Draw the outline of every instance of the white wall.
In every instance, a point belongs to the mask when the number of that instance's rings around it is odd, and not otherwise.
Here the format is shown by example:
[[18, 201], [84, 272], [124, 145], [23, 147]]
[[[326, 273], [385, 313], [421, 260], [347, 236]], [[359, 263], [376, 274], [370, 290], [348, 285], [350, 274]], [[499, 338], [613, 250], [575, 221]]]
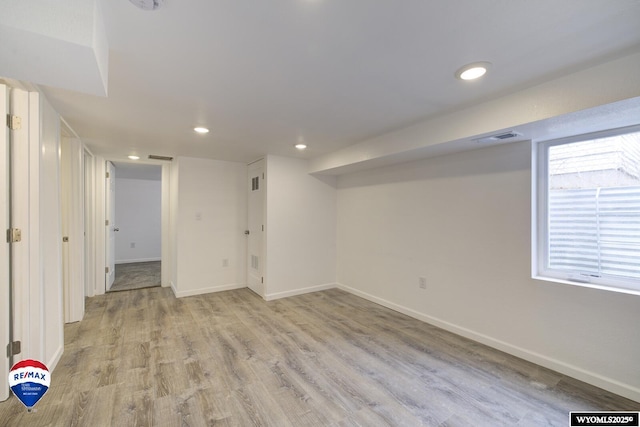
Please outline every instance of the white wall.
[[[640, 356], [640, 334], [636, 331], [640, 320], [640, 297], [535, 280], [531, 279], [531, 153], [529, 143], [525, 142], [460, 153], [341, 176], [338, 181], [338, 280], [346, 289], [372, 300], [471, 338], [634, 399], [640, 401], [640, 377], [638, 367]], [[418, 289], [418, 276], [427, 277], [427, 290]]]
[[[175, 212], [175, 266], [172, 285], [175, 294], [179, 297], [242, 287], [246, 287], [246, 239], [244, 233], [247, 215], [246, 164], [185, 157], [179, 157], [175, 162], [177, 175], [172, 178], [173, 186], [177, 187], [177, 197], [172, 199], [172, 207]], [[223, 260], [228, 260], [228, 266], [223, 266]]]
[[116, 168], [115, 190], [115, 225], [120, 230], [116, 234], [115, 257], [116, 263], [128, 263], [152, 261], [159, 261], [161, 257], [161, 210], [162, 184], [161, 180], [134, 179], [118, 178], [118, 173]]
[[335, 177], [316, 177], [308, 174], [309, 163], [305, 160], [269, 155], [266, 159], [266, 221], [265, 236], [266, 240], [265, 297], [268, 300], [324, 289], [335, 286], [336, 278], [336, 200]]

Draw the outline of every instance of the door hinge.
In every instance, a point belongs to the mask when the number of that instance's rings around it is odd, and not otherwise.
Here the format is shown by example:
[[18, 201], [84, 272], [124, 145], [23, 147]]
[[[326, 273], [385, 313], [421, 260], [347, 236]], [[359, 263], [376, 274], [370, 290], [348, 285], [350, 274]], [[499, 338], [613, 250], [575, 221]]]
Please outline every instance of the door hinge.
[[21, 353], [21, 341], [16, 341], [9, 343], [7, 346], [7, 357], [10, 357], [17, 354]]
[[262, 225], [262, 231], [264, 231], [264, 225]]
[[21, 240], [21, 229], [15, 228], [10, 228], [12, 229], [7, 229], [6, 237], [7, 243], [11, 243], [20, 242]]
[[19, 116], [11, 115], [7, 115], [7, 126], [12, 130], [20, 130], [22, 126], [21, 121], [21, 117]]
[[261, 283], [264, 283], [264, 277], [261, 277]]
[[108, 274], [109, 274], [109, 267], [105, 267], [105, 273]]
[[109, 224], [109, 220], [105, 220], [105, 226], [108, 226]]
[[106, 172], [106, 178], [109, 178], [110, 176], [109, 172]]

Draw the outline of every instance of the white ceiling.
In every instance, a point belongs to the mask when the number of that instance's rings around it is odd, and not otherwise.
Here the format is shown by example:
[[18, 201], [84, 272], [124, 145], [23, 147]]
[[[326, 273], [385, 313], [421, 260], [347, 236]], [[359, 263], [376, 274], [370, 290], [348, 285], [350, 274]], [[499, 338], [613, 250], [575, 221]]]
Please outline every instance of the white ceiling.
[[[450, 112], [640, 50], [640, 1], [634, 0], [287, 0], [167, 0], [157, 11], [142, 11], [126, 0], [103, 0], [102, 4], [110, 51], [107, 98], [44, 87], [45, 94], [78, 135], [98, 154], [118, 160], [129, 154], [202, 157], [247, 162], [268, 154], [316, 157], [439, 114]], [[462, 64], [489, 60], [493, 65], [488, 75], [480, 81], [464, 82], [454, 79], [454, 73]], [[208, 126], [212, 131], [203, 137], [192, 132], [194, 125]], [[311, 148], [302, 154], [292, 146], [302, 138]]]

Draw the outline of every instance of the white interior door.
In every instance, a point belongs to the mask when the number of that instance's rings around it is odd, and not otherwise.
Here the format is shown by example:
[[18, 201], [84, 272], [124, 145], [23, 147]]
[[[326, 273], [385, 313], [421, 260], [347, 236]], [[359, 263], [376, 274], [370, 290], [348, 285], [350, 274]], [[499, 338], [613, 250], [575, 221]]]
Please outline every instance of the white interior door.
[[106, 290], [109, 290], [113, 284], [115, 279], [115, 234], [117, 230], [115, 223], [115, 168], [112, 162], [107, 161], [106, 166], [106, 186], [105, 190], [106, 196], [106, 262], [107, 269], [106, 274]]
[[84, 152], [81, 142], [77, 139], [62, 137], [60, 148], [61, 198], [63, 244], [62, 244], [64, 304], [65, 324], [82, 320], [84, 313], [84, 300], [85, 296], [84, 287], [85, 277], [84, 216], [83, 212], [84, 206], [84, 194], [83, 190], [84, 178], [83, 172]]
[[263, 220], [264, 216], [264, 161], [262, 160], [249, 165], [248, 172], [248, 235], [248, 252], [247, 269], [248, 285], [250, 289], [263, 297], [265, 296], [264, 287], [263, 271], [264, 263], [264, 248], [263, 244], [264, 224]]
[[[10, 288], [11, 284], [9, 270], [9, 245], [4, 238], [0, 244], [0, 351], [0, 386], [0, 401], [6, 400], [9, 396], [9, 387], [7, 380], [11, 363], [5, 350], [10, 340], [10, 329], [11, 322], [10, 315]], [[5, 124], [0, 132], [0, 230], [6, 230], [10, 228], [9, 219], [9, 148], [8, 129]], [[8, 109], [8, 92], [5, 85], [0, 84], [0, 117], [7, 117]]]

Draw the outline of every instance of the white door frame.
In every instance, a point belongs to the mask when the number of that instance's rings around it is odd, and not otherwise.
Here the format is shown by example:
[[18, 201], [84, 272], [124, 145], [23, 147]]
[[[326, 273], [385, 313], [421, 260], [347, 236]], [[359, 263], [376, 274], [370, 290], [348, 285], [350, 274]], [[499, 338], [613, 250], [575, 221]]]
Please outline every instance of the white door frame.
[[106, 292], [110, 289], [114, 282], [115, 278], [115, 243], [117, 228], [115, 221], [115, 167], [111, 161], [106, 161], [105, 209], [105, 232], [106, 244], [105, 248], [106, 260], [105, 259], [106, 267], [105, 274]]
[[99, 155], [94, 158], [95, 184], [94, 188], [95, 196], [95, 220], [94, 224], [95, 234], [95, 277], [93, 295], [103, 295], [106, 291], [106, 277], [105, 273], [106, 261], [106, 231], [105, 222], [106, 218], [105, 209], [105, 186], [106, 160]]
[[[3, 350], [7, 348], [12, 339], [10, 328], [12, 321], [11, 302], [10, 244], [4, 240], [0, 245], [0, 352], [2, 353], [0, 365], [0, 402], [5, 400], [10, 396], [8, 382], [4, 379], [8, 378], [10, 367], [10, 358]], [[10, 163], [9, 134], [8, 127], [5, 125], [0, 132], [0, 183], [0, 226], [0, 230], [6, 230], [10, 228]], [[0, 117], [7, 117], [9, 106], [8, 88], [0, 83]]]
[[95, 295], [96, 283], [95, 271], [96, 267], [96, 243], [95, 245], [96, 235], [95, 229], [96, 223], [96, 215], [95, 206], [96, 202], [95, 195], [95, 187], [96, 183], [95, 176], [95, 159], [92, 153], [85, 147], [83, 147], [84, 165], [84, 170], [82, 171], [84, 182], [84, 218], [85, 264], [84, 293], [86, 297], [91, 297]]
[[[95, 183], [94, 190], [94, 218], [95, 276], [95, 285], [93, 295], [103, 295], [106, 291], [106, 276], [105, 272], [106, 264], [106, 229], [105, 225], [106, 217], [106, 198], [105, 189], [106, 163], [107, 159], [101, 156], [94, 156], [93, 165]], [[161, 162], [139, 162], [143, 164], [150, 164], [162, 166], [162, 202], [161, 221], [162, 225], [161, 238], [162, 249], [161, 254], [161, 286], [166, 287], [170, 286], [171, 278], [171, 258], [174, 254], [175, 248], [171, 246], [170, 235], [170, 221], [171, 200], [173, 196], [170, 191], [171, 173], [171, 163]]]
[[161, 199], [161, 284], [164, 288], [170, 286], [171, 278], [171, 263], [170, 261], [173, 248], [170, 243], [170, 215], [171, 197], [170, 193], [171, 171], [171, 167], [169, 163], [162, 164]]

